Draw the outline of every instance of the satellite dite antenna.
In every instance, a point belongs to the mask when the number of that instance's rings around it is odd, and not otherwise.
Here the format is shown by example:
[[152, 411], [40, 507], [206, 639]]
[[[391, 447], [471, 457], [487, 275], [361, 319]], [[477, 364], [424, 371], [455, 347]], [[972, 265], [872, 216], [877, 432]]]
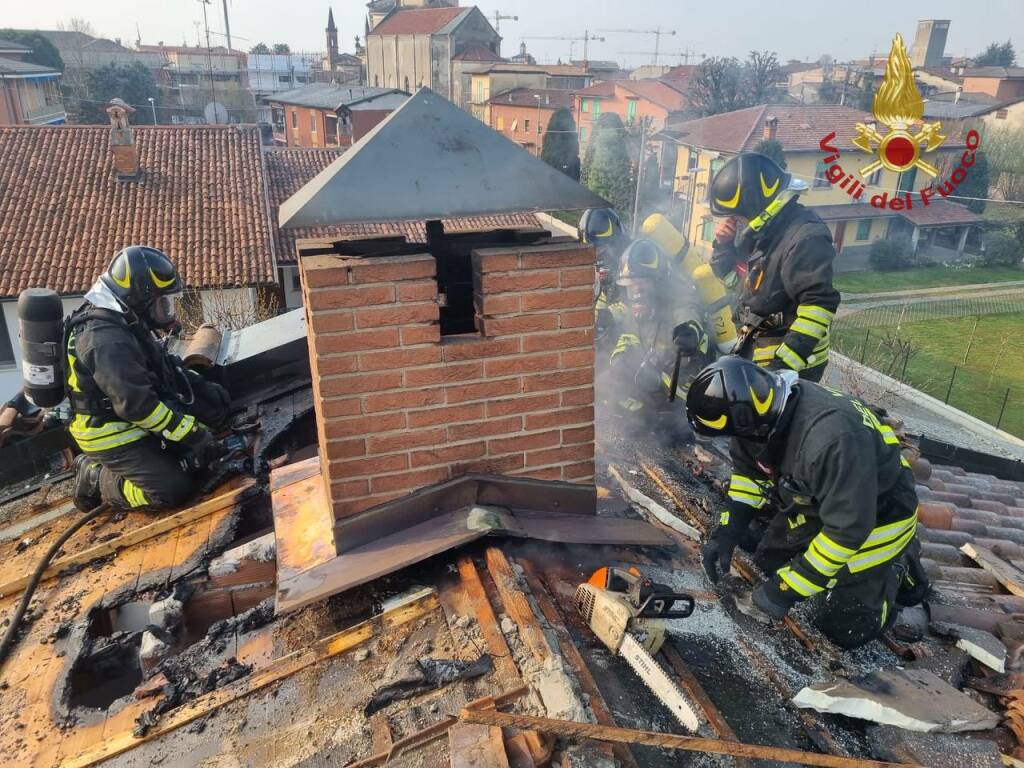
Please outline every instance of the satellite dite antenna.
[[323, 226], [362, 221], [426, 220], [514, 212], [573, 210], [611, 206], [608, 202], [426, 87], [421, 89], [362, 138], [356, 144], [281, 205], [278, 223], [284, 228]]

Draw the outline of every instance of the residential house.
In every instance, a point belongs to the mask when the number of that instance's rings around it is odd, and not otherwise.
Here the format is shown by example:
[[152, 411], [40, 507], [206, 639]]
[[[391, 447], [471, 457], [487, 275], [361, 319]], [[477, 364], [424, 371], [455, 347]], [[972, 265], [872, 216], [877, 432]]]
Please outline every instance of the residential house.
[[[266, 149], [264, 156], [270, 215], [272, 221], [280, 283], [287, 308], [295, 308], [302, 304], [296, 245], [297, 240], [309, 238], [323, 239], [335, 237], [339, 239], [361, 236], [402, 235], [412, 242], [426, 242], [426, 221], [363, 222], [325, 227], [283, 229], [277, 226], [279, 206], [342, 155], [345, 149], [334, 147], [317, 149], [297, 148]], [[541, 226], [536, 217], [528, 212], [466, 217], [441, 220], [446, 232], [484, 230], [499, 228], [537, 228]]]
[[924, 101], [924, 119], [931, 121], [941, 121], [945, 135], [962, 139], [970, 129], [982, 130], [988, 126], [1006, 126], [1021, 127], [1024, 122], [1024, 97], [1007, 101], [979, 92], [969, 93], [957, 90], [951, 93], [937, 93], [930, 96]]
[[572, 91], [556, 89], [542, 89], [516, 88], [493, 97], [489, 100], [486, 121], [489, 126], [533, 154], [538, 155], [542, 147], [543, 135], [555, 111], [561, 108], [574, 110], [574, 100]]
[[536, 65], [505, 62], [495, 62], [481, 67], [470, 75], [470, 87], [467, 92], [468, 102], [460, 105], [480, 120], [493, 126], [493, 121], [489, 118], [488, 106], [492, 98], [509, 91], [521, 88], [537, 90], [563, 90], [570, 91], [587, 87], [592, 81], [592, 76], [587, 69], [573, 65]]
[[[742, 151], [753, 151], [761, 140], [774, 139], [783, 146], [788, 171], [810, 187], [800, 196], [803, 203], [813, 208], [831, 230], [838, 255], [836, 270], [865, 269], [871, 241], [899, 235], [918, 238], [921, 256], [945, 259], [963, 252], [970, 230], [981, 219], [956, 203], [931, 204], [926, 215], [915, 208], [910, 213], [872, 207], [868, 202], [875, 193], [917, 190], [927, 184], [915, 168], [900, 174], [881, 167], [862, 180], [867, 187], [858, 202], [826, 178], [820, 140], [835, 131], [832, 144], [842, 150], [842, 167], [854, 174], [874, 159], [852, 146], [856, 123], [874, 122], [872, 114], [846, 106], [773, 104], [757, 106], [671, 125], [658, 136], [665, 141], [666, 151], [676, 150], [675, 163], [666, 162], [666, 167], [674, 167], [675, 192], [684, 204], [680, 222], [692, 245], [709, 256], [715, 224], [707, 202], [708, 181], [729, 158]], [[935, 154], [962, 151], [963, 143], [951, 139]], [[922, 237], [921, 230], [929, 229], [928, 237]]]
[[167, 65], [166, 57], [159, 53], [136, 50], [122, 44], [120, 40], [114, 40], [96, 37], [82, 32], [69, 30], [31, 30], [40, 34], [52, 43], [59, 53], [64, 64], [63, 85], [75, 92], [85, 87], [85, 78], [89, 72], [111, 64], [127, 65], [140, 64], [153, 72], [155, 76]]
[[66, 122], [66, 115], [61, 96], [60, 87], [61, 73], [54, 69], [24, 60], [33, 51], [28, 47], [8, 40], [0, 40], [0, 125], [54, 125]]
[[686, 105], [685, 95], [672, 86], [657, 80], [617, 80], [600, 82], [589, 87], [575, 92], [574, 96], [578, 118], [578, 128], [581, 148], [585, 147], [593, 132], [593, 128], [602, 113], [616, 113], [628, 127], [638, 119], [650, 118], [652, 131], [660, 130], [672, 114], [681, 111]]
[[987, 94], [1003, 101], [1011, 101], [1024, 98], [1024, 67], [983, 67], [979, 68], [967, 68], [962, 71], [964, 92], [979, 92]]
[[396, 89], [326, 83], [313, 83], [296, 89], [275, 94], [268, 98], [271, 110], [271, 119], [274, 143], [280, 146], [298, 147], [349, 146], [363, 136], [409, 97], [409, 93]]
[[220, 46], [210, 48], [185, 46], [167, 46], [162, 44], [140, 45], [137, 50], [162, 56], [165, 63], [159, 72], [157, 82], [166, 92], [165, 107], [172, 110], [172, 122], [193, 123], [255, 123], [257, 117], [256, 106], [249, 84], [248, 54]]
[[0, 278], [0, 402], [20, 388], [20, 357], [16, 311], [18, 293], [28, 287], [49, 287], [61, 293], [68, 313], [81, 303], [81, 297], [121, 248], [143, 243], [163, 250], [177, 263], [187, 287], [199, 291], [206, 310], [232, 305], [240, 313], [252, 312], [261, 290], [277, 290], [272, 228], [268, 212], [259, 131], [255, 126], [186, 126], [128, 127], [127, 116], [132, 109], [123, 104], [110, 106], [111, 126], [4, 127], [0, 134]]
[[953, 93], [962, 89], [963, 79], [956, 69], [949, 67], [925, 67], [914, 70], [915, 79], [923, 96], [927, 97], [933, 94], [942, 93]]
[[366, 39], [367, 81], [372, 87], [397, 88], [411, 92], [425, 85], [458, 105], [463, 103], [464, 70], [471, 71], [478, 66], [477, 61], [464, 61], [457, 56], [472, 47], [481, 47], [500, 57], [500, 37], [480, 10], [475, 7], [445, 7], [409, 8], [399, 5], [391, 10], [369, 31]]

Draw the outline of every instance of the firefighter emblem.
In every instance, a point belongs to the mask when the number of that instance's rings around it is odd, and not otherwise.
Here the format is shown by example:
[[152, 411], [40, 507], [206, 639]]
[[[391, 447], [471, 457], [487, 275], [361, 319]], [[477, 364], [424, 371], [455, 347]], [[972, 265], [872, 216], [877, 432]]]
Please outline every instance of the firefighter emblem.
[[[856, 124], [857, 135], [851, 143], [866, 153], [878, 156], [876, 160], [864, 166], [859, 172], [866, 177], [881, 167], [900, 173], [915, 166], [935, 178], [940, 170], [920, 156], [936, 149], [947, 139], [940, 132], [942, 122], [927, 123], [923, 121], [924, 104], [914, 78], [910, 61], [901, 34], [896, 34], [887, 63], [884, 79], [873, 99], [873, 112], [877, 120], [890, 129], [883, 135], [872, 125]], [[922, 127], [915, 133], [911, 129], [918, 125]]]

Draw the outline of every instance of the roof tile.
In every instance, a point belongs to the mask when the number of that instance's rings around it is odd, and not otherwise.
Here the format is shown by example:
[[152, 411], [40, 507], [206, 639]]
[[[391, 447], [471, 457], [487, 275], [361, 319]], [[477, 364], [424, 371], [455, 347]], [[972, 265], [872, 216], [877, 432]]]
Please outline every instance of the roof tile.
[[436, 33], [468, 9], [463, 7], [445, 7], [443, 8], [400, 9], [390, 14], [371, 31], [369, 35], [429, 34]]

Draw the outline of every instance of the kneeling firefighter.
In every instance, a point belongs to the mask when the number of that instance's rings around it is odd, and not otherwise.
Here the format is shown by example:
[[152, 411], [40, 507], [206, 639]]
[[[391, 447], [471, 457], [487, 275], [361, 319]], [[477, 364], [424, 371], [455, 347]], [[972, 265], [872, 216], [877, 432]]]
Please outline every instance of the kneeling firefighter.
[[666, 426], [678, 424], [678, 419], [662, 419], [665, 412], [676, 408], [674, 401], [684, 401], [689, 380], [714, 356], [709, 350], [709, 339], [705, 328], [703, 306], [691, 281], [684, 278], [653, 240], [642, 238], [633, 242], [624, 252], [618, 278], [619, 289], [624, 291], [627, 311], [608, 361], [613, 388], [613, 398], [619, 410], [627, 414], [637, 414], [648, 428], [671, 440], [672, 434], [662, 434]]
[[599, 209], [588, 209], [582, 214], [578, 229], [579, 241], [595, 246], [596, 254], [595, 299], [595, 346], [599, 353], [614, 341], [619, 327], [624, 320], [627, 311], [616, 282], [618, 275], [622, 253], [629, 244], [629, 238], [625, 235], [620, 220], [615, 211], [609, 208]]
[[855, 648], [880, 635], [895, 619], [899, 607], [922, 601], [929, 586], [918, 557], [917, 526], [918, 502], [913, 474], [892, 428], [881, 423], [862, 401], [798, 378], [794, 371], [771, 372], [736, 356], [720, 358], [697, 375], [689, 390], [686, 407], [690, 424], [698, 434], [732, 437], [733, 473], [729, 482], [727, 507], [703, 551], [705, 567], [713, 581], [729, 569], [733, 552], [756, 513], [772, 503], [778, 510], [758, 546], [754, 560], [770, 577], [752, 593], [754, 605], [771, 618], [780, 619], [800, 600], [819, 596], [814, 622], [828, 638], [843, 648]]
[[65, 387], [73, 415], [69, 430], [83, 453], [75, 459], [74, 504], [85, 511], [104, 501], [120, 508], [164, 509], [180, 505], [194, 492], [193, 476], [223, 454], [223, 448], [209, 430], [225, 420], [231, 401], [225, 389], [194, 372], [183, 372], [179, 362], [168, 354], [155, 335], [176, 325], [175, 301], [183, 286], [173, 263], [160, 250], [138, 245], [124, 248], [86, 294], [84, 303], [66, 322], [64, 345], [66, 353]]
[[758, 153], [744, 152], [726, 162], [711, 181], [709, 190], [711, 214], [722, 218], [716, 228], [711, 264], [716, 276], [724, 280], [739, 278], [735, 317], [742, 333], [735, 353], [768, 368], [795, 370], [803, 380], [820, 381], [828, 361], [830, 327], [841, 298], [832, 281], [832, 264], [836, 254], [829, 230], [814, 212], [798, 203], [797, 194], [807, 185], [794, 179], [771, 159]]

